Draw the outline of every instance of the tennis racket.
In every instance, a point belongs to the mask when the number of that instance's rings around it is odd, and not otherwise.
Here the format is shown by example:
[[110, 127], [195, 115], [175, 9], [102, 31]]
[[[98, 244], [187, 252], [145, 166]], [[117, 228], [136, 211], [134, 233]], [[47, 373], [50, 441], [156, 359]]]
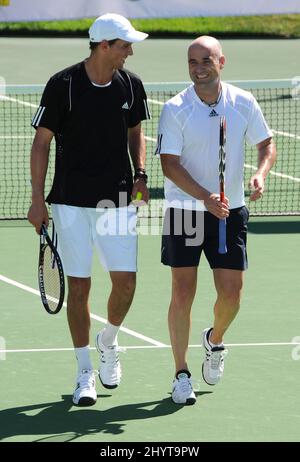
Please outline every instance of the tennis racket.
[[55, 314], [59, 312], [62, 307], [64, 299], [65, 289], [64, 274], [61, 260], [56, 248], [57, 246], [57, 237], [53, 223], [52, 234], [52, 239], [50, 239], [46, 226], [43, 223], [40, 233], [40, 245], [38, 269], [38, 280], [41, 298], [43, 306], [49, 314]]
[[[226, 143], [226, 120], [224, 116], [221, 116], [220, 121], [220, 129], [219, 152], [219, 176], [220, 194], [220, 198], [221, 202], [224, 202], [225, 192], [225, 161], [226, 153], [225, 149]], [[226, 235], [226, 218], [223, 219], [219, 219], [219, 245], [218, 252], [221, 254], [227, 254]]]

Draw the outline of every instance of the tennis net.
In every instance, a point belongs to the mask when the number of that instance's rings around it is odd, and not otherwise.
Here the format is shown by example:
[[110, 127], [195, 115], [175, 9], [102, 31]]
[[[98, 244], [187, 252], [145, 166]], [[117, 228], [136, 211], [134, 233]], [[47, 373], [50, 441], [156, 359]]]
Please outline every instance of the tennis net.
[[[260, 105], [268, 123], [273, 131], [278, 153], [278, 159], [267, 180], [265, 193], [262, 199], [256, 202], [247, 202], [251, 215], [300, 215], [300, 79], [287, 80], [253, 81], [234, 81], [230, 83], [252, 92]], [[34, 134], [30, 124], [40, 102], [43, 86], [29, 85], [25, 86], [5, 86], [5, 92], [0, 93], [0, 219], [25, 219], [31, 200], [30, 168], [29, 163], [31, 146]], [[163, 195], [163, 177], [159, 160], [155, 155], [158, 119], [164, 102], [189, 85], [188, 81], [179, 83], [159, 83], [145, 84], [152, 119], [143, 123], [147, 142], [147, 169], [151, 199], [148, 207], [143, 208], [143, 216], [150, 216], [160, 214]], [[248, 194], [247, 187], [250, 177], [256, 169], [257, 161], [257, 149], [246, 145], [245, 170], [245, 184], [246, 198]], [[54, 143], [52, 143], [49, 166], [46, 181], [46, 193], [50, 190], [53, 177], [55, 160]]]

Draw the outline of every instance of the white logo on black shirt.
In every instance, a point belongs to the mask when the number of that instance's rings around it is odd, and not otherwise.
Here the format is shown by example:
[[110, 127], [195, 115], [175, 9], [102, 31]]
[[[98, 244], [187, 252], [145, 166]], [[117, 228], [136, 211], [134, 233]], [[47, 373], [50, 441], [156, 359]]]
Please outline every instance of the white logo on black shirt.
[[128, 111], [129, 107], [127, 101], [123, 104], [122, 109], [127, 109]]

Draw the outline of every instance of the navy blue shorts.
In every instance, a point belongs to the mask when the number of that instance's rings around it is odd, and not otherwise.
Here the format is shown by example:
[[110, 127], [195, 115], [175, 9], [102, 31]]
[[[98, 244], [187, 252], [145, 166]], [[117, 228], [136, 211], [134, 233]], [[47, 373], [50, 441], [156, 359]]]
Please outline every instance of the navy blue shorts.
[[[173, 267], [198, 267], [202, 251], [203, 250], [211, 268], [214, 269], [220, 268], [238, 270], [246, 270], [248, 266], [246, 249], [247, 235], [247, 225], [249, 217], [247, 206], [242, 207], [230, 210], [230, 214], [227, 220], [227, 254], [218, 254], [219, 226], [219, 220], [209, 212], [191, 211], [172, 208], [167, 209], [165, 214], [161, 253], [161, 262], [166, 265]], [[202, 222], [203, 236], [198, 245], [190, 245], [186, 243], [191, 241], [196, 236], [189, 231], [196, 228], [196, 224], [201, 227]], [[178, 223], [182, 222], [182, 230], [178, 233]], [[189, 227], [184, 226], [187, 221], [189, 223]], [[188, 233], [185, 231], [188, 227]]]

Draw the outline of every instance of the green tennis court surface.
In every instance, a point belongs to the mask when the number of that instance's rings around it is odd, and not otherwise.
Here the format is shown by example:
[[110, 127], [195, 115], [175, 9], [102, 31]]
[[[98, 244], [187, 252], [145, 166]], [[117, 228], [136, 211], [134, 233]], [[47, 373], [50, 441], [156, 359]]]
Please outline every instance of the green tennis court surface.
[[[189, 363], [195, 380], [199, 381], [198, 402], [192, 407], [183, 407], [172, 404], [170, 397], [173, 363], [167, 328], [167, 313], [170, 291], [170, 271], [159, 263], [160, 245], [159, 236], [140, 236], [138, 286], [133, 305], [124, 325], [131, 333], [120, 332], [120, 345], [128, 347], [125, 354], [121, 354], [123, 380], [119, 388], [110, 392], [97, 383], [99, 398], [97, 404], [89, 409], [76, 408], [70, 404], [75, 374], [75, 362], [70, 339], [67, 329], [65, 308], [59, 315], [51, 317], [44, 312], [38, 296], [29, 290], [37, 288], [36, 271], [38, 238], [30, 227], [0, 227], [2, 253], [1, 270], [2, 277], [0, 296], [2, 309], [0, 335], [5, 338], [5, 360], [0, 360], [1, 384], [0, 441], [178, 441], [299, 441], [300, 406], [296, 391], [300, 378], [300, 346], [295, 344], [300, 342], [299, 281], [297, 250], [300, 244], [299, 223], [295, 218], [285, 230], [291, 234], [261, 234], [261, 223], [252, 223], [253, 232], [249, 236], [250, 268], [247, 273], [242, 308], [226, 339], [229, 351], [223, 381], [215, 388], [205, 384], [200, 376], [203, 350], [200, 346], [200, 331], [211, 323], [214, 294], [210, 271], [204, 259], [200, 267], [198, 291], [193, 310], [193, 325], [190, 343]], [[95, 263], [91, 299], [92, 325], [91, 348], [96, 332], [104, 325], [97, 317], [105, 317], [106, 298], [109, 292], [108, 276]], [[98, 368], [98, 355], [92, 350], [93, 367]]]

